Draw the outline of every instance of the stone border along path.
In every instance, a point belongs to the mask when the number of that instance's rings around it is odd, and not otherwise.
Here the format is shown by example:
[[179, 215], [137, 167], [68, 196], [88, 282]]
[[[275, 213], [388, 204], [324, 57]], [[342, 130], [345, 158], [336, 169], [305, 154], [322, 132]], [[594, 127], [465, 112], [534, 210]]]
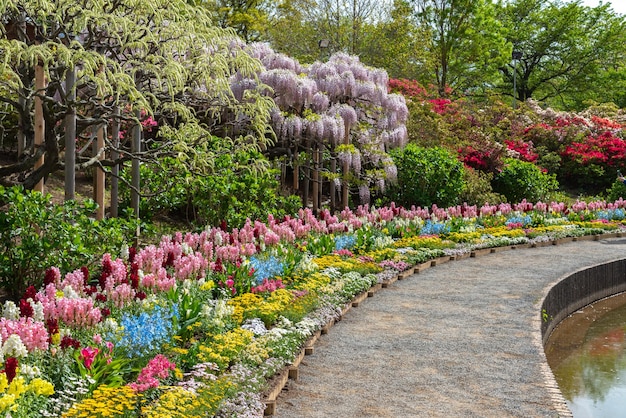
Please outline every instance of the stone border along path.
[[608, 234], [572, 242], [568, 238], [540, 248], [519, 248], [508, 251], [486, 251], [461, 261], [441, 263], [395, 282], [345, 313], [342, 319], [316, 341], [289, 371], [289, 379], [285, 386], [278, 386], [276, 402], [269, 401], [267, 411], [276, 418], [332, 418], [487, 417], [572, 417], [546, 362], [541, 340], [541, 303], [551, 287], [576, 270], [626, 257], [626, 239], [617, 234]]

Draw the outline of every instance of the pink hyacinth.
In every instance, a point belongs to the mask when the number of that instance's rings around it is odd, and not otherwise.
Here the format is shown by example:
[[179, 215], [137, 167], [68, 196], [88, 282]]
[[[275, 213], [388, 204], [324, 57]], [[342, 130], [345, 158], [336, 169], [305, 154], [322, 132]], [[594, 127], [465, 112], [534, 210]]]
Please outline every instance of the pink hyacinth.
[[278, 244], [280, 242], [280, 238], [278, 234], [271, 230], [268, 230], [265, 235], [264, 238], [264, 242], [266, 246], [270, 246]]
[[273, 292], [279, 289], [286, 288], [280, 279], [272, 280], [268, 280], [266, 277], [260, 285], [251, 288], [251, 293], [256, 293]]
[[563, 213], [565, 211], [566, 207], [565, 203], [561, 202], [551, 202], [549, 206], [550, 208], [550, 212], [557, 214]]
[[14, 334], [18, 336], [28, 351], [29, 353], [38, 350], [48, 350], [48, 332], [43, 322], [36, 321], [32, 318], [26, 318], [22, 317], [17, 320], [12, 320], [4, 318], [0, 318], [0, 336], [2, 337], [2, 341], [6, 341], [9, 336]]
[[121, 284], [112, 289], [108, 294], [110, 299], [116, 307], [121, 308], [125, 306], [129, 303], [134, 300], [135, 295], [135, 291], [130, 285], [125, 283], [126, 284]]
[[540, 201], [536, 203], [534, 207], [535, 210], [543, 213], [547, 212], [548, 205], [547, 204]]
[[176, 273], [176, 278], [181, 281], [192, 278], [198, 279], [203, 278], [208, 267], [208, 261], [199, 253], [194, 253], [174, 259], [174, 266]]
[[57, 300], [57, 314], [59, 319], [69, 326], [74, 328], [93, 326], [100, 322], [102, 318], [101, 310], [94, 306], [94, 300], [87, 298], [61, 298]]
[[65, 289], [68, 285], [73, 289], [79, 294], [84, 296], [83, 292], [85, 284], [85, 279], [83, 271], [79, 269], [73, 272], [67, 273], [62, 281], [58, 287], [61, 289]]
[[139, 268], [146, 274], [151, 273], [157, 273], [158, 269], [162, 268], [164, 257], [164, 252], [162, 248], [158, 248], [154, 245], [150, 245], [140, 250], [137, 254], [135, 260], [138, 264]]

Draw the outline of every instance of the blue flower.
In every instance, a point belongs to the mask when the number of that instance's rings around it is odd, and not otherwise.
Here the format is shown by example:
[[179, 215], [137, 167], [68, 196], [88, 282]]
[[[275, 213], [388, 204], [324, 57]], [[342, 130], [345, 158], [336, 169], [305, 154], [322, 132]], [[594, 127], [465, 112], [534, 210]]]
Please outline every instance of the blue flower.
[[507, 219], [506, 223], [504, 224], [508, 226], [512, 224], [521, 225], [524, 227], [529, 225], [533, 222], [531, 217], [530, 215], [526, 215], [524, 216], [513, 216]]
[[356, 243], [356, 236], [354, 235], [340, 235], [334, 238], [335, 245], [335, 249], [336, 251], [344, 249], [350, 249], [354, 247]]
[[175, 332], [173, 318], [179, 318], [177, 306], [174, 306], [169, 310], [161, 306], [157, 306], [150, 312], [143, 312], [138, 315], [131, 315], [127, 314], [123, 315], [119, 323], [122, 330], [114, 335], [109, 335], [107, 338], [113, 341], [116, 347], [126, 350], [128, 356], [143, 356], [153, 352], [161, 350], [162, 345], [170, 341]]
[[274, 256], [270, 256], [265, 259], [261, 259], [254, 256], [250, 258], [250, 264], [254, 269], [253, 276], [257, 285], [261, 284], [263, 280], [272, 278], [278, 276], [284, 275], [285, 267], [284, 263], [280, 261]]
[[611, 209], [597, 212], [597, 218], [609, 221], [612, 220], [622, 220], [624, 219], [626, 215], [624, 209], [619, 208], [615, 209]]
[[446, 233], [450, 231], [450, 227], [444, 223], [436, 222], [432, 222], [429, 218], [420, 230], [420, 235], [440, 235]]

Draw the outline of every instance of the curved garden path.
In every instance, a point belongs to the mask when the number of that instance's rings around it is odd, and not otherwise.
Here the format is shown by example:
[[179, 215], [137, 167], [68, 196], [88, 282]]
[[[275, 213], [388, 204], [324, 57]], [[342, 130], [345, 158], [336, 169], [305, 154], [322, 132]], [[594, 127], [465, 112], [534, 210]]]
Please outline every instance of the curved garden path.
[[299, 368], [299, 380], [289, 382], [277, 399], [275, 418], [334, 417], [338, 418], [469, 417], [552, 417], [569, 415], [545, 360], [540, 341], [540, 304], [551, 285], [578, 269], [626, 257], [626, 239], [616, 238], [596, 241], [580, 241], [537, 248], [518, 249], [445, 263], [397, 281], [346, 313], [343, 318], [316, 342], [313, 353], [305, 357]]

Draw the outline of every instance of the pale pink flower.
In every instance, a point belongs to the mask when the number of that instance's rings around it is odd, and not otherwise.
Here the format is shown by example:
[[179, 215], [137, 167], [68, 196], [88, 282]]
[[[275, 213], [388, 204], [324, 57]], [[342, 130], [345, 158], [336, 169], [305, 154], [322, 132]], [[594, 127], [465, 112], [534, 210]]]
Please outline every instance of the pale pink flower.
[[39, 322], [29, 318], [22, 317], [17, 320], [12, 320], [4, 318], [0, 318], [0, 331], [1, 341], [6, 341], [10, 335], [17, 335], [29, 352], [33, 352], [35, 350], [48, 350], [48, 339], [49, 335], [43, 322]]

